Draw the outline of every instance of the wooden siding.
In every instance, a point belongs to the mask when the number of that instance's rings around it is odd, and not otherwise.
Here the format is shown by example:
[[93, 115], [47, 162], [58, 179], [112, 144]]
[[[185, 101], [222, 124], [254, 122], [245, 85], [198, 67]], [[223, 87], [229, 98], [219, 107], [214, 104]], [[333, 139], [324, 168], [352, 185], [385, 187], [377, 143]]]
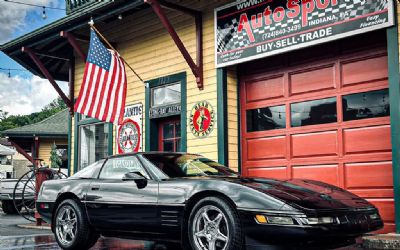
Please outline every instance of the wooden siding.
[[[191, 1], [180, 4], [203, 11], [204, 91], [199, 91], [194, 77], [189, 67], [168, 33], [151, 9], [147, 9], [126, 17], [122, 20], [117, 20], [105, 25], [101, 23], [96, 24], [97, 28], [112, 42], [116, 42], [118, 51], [125, 59], [145, 81], [182, 72], [187, 72], [187, 117], [190, 117], [191, 109], [197, 101], [208, 100], [217, 113], [217, 84], [214, 51], [214, 9], [230, 1], [221, 1], [214, 3], [203, 1]], [[196, 36], [194, 19], [177, 11], [164, 10], [192, 57], [196, 61]], [[213, 130], [209, 137], [202, 139], [195, 137], [191, 132], [187, 123], [187, 151], [193, 153], [199, 153], [214, 160], [218, 160], [218, 152], [217, 129]], [[127, 105], [139, 102], [145, 103], [145, 87], [129, 69], [127, 69], [128, 88], [127, 97]], [[75, 98], [78, 96], [84, 72], [84, 63], [77, 59], [75, 79]], [[74, 123], [72, 129], [72, 147], [71, 162], [74, 163]], [[237, 169], [237, 163], [238, 153], [229, 156], [236, 161], [231, 165]], [[115, 127], [113, 148], [115, 152]], [[237, 131], [237, 119], [233, 122]], [[236, 144], [237, 149], [237, 142], [233, 141], [229, 143]], [[72, 173], [75, 166], [71, 166]]]
[[53, 144], [54, 142], [57, 146], [60, 145], [68, 145], [68, 143], [67, 138], [63, 139], [40, 139], [39, 152], [39, 158], [44, 160], [45, 164], [46, 165], [50, 165], [50, 157], [51, 147]]

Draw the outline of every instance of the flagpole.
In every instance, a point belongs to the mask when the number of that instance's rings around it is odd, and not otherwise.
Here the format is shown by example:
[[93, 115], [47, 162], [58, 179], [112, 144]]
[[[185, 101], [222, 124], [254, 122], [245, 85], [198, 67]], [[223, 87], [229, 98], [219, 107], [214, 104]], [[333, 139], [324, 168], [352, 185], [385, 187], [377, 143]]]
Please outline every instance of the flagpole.
[[[102, 39], [114, 52], [118, 53], [117, 51], [108, 41], [97, 29], [94, 25], [93, 23], [89, 23], [89, 24], [91, 27]], [[131, 66], [127, 63], [125, 59], [120, 55], [120, 57], [125, 64], [136, 76], [139, 80], [147, 86], [147, 85], [144, 81]]]

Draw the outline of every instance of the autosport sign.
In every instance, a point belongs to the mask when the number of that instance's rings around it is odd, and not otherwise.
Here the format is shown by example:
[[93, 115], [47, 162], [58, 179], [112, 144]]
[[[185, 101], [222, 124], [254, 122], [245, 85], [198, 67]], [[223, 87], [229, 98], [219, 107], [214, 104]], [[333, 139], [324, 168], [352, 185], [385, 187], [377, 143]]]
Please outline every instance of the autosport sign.
[[118, 126], [117, 131], [117, 143], [118, 153], [121, 154], [133, 152], [138, 152], [142, 151], [143, 137], [143, 104], [139, 103], [125, 107], [124, 118], [122, 124]]
[[239, 0], [215, 10], [216, 67], [222, 67], [232, 65], [284, 52], [306, 47], [370, 31], [388, 27], [394, 25], [394, 12], [392, 0], [270, 0]]

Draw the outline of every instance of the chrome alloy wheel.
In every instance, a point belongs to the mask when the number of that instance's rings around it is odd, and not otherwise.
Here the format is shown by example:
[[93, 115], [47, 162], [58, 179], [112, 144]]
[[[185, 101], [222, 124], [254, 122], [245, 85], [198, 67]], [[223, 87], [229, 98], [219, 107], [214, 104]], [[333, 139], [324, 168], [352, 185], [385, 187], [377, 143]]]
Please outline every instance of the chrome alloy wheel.
[[70, 245], [74, 240], [76, 236], [77, 230], [77, 219], [75, 211], [70, 207], [69, 206], [65, 206], [63, 207], [62, 207], [56, 219], [56, 233], [59, 240], [62, 244], [63, 245]]
[[211, 205], [207, 205], [198, 210], [194, 218], [192, 228], [193, 237], [197, 248], [203, 250], [224, 250], [227, 248], [229, 241], [229, 227], [227, 219], [224, 213], [220, 209], [215, 206]]

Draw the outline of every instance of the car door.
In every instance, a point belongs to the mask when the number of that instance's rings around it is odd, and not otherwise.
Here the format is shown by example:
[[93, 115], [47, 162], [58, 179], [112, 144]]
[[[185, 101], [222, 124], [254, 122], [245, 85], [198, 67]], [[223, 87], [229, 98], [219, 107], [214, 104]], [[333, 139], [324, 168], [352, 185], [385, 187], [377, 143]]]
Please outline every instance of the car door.
[[[158, 181], [153, 180], [136, 156], [131, 155], [129, 156], [115, 157], [107, 160], [100, 173], [99, 178], [92, 181], [89, 187], [86, 198], [86, 207], [90, 222], [97, 228], [105, 230], [153, 232], [156, 231], [158, 219], [157, 214]], [[147, 179], [139, 185], [135, 180], [122, 180], [124, 175], [130, 172], [138, 173]]]

